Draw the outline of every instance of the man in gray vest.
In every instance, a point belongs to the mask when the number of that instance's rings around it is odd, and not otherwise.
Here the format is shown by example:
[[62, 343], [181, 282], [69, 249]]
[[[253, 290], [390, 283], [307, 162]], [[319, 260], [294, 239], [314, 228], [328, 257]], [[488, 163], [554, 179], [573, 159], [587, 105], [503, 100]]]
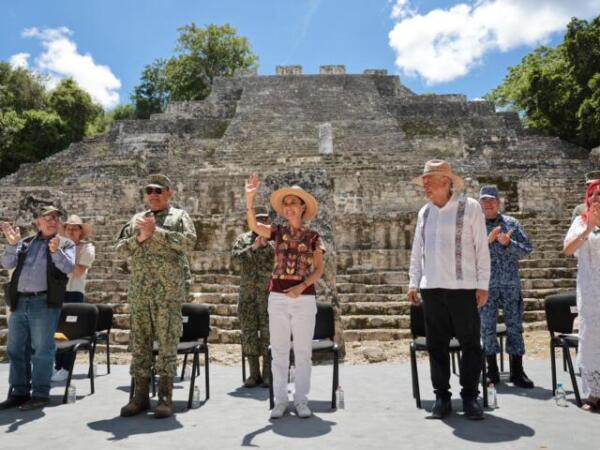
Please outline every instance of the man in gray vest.
[[5, 269], [15, 269], [5, 293], [11, 311], [8, 336], [7, 351], [10, 360], [9, 379], [11, 390], [6, 401], [0, 403], [0, 409], [19, 407], [22, 411], [42, 408], [49, 403], [50, 384], [56, 348], [54, 338], [68, 279], [66, 275], [73, 271], [75, 266], [75, 246], [73, 242], [57, 235], [61, 211], [52, 205], [41, 209], [34, 222], [39, 231], [35, 235], [22, 239], [19, 230], [6, 223], [2, 223], [1, 228], [7, 243], [0, 262]]

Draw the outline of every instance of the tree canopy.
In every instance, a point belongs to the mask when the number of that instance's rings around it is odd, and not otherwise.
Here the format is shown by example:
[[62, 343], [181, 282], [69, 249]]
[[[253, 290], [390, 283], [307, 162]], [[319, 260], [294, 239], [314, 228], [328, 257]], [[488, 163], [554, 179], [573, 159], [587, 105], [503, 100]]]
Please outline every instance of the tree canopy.
[[524, 58], [520, 64], [510, 68], [503, 82], [485, 97], [499, 107], [519, 112], [526, 127], [547, 132], [589, 149], [600, 145], [600, 16], [590, 22], [574, 18], [569, 23], [562, 43], [553, 48], [543, 46], [536, 49]]
[[205, 27], [199, 27], [194, 23], [179, 28], [179, 36], [174, 56], [167, 60], [158, 59], [144, 68], [140, 84], [135, 87], [131, 98], [138, 118], [147, 118], [153, 113], [163, 112], [170, 100], [182, 101], [201, 100], [209, 95], [213, 79], [218, 76], [233, 76], [237, 70], [251, 68], [256, 66], [258, 58], [252, 51], [249, 41], [244, 37], [238, 36], [236, 29], [227, 24], [221, 26], [212, 24]]
[[104, 116], [102, 108], [93, 102], [89, 94], [80, 88], [73, 79], [64, 79], [52, 90], [47, 90], [44, 78], [38, 74], [23, 68], [14, 68], [6, 62], [0, 62], [0, 177], [16, 171], [20, 164], [27, 162], [37, 162], [65, 148], [72, 142], [79, 142], [89, 131], [90, 126]]

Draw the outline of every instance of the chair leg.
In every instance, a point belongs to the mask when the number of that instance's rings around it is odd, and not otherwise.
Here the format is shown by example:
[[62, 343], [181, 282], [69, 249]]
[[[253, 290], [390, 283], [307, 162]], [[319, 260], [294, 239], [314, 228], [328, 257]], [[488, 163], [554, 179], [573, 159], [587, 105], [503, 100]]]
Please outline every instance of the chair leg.
[[69, 372], [65, 387], [65, 389], [63, 397], [63, 404], [66, 404], [68, 401], [68, 391], [71, 383], [74, 366], [76, 358], [76, 351], [74, 351], [75, 356], [72, 360], [69, 368]]
[[106, 343], [106, 351], [107, 369], [107, 373], [110, 374], [111, 373], [110, 360], [110, 342], [109, 344], [110, 338], [110, 328], [107, 332]]
[[[206, 399], [208, 400], [210, 397], [210, 385], [209, 364], [209, 353], [208, 346], [205, 342], [205, 349], [204, 353], [205, 363], [205, 381]], [[199, 359], [197, 362], [198, 368], [199, 370]]]
[[[95, 356], [97, 341], [96, 338], [90, 348], [90, 360], [91, 362], [92, 356], [91, 358], [92, 352]], [[91, 378], [93, 370], [93, 365], [90, 363], [88, 371], [88, 378]]]
[[131, 377], [130, 387], [129, 398], [130, 402], [132, 400], [134, 393], [135, 386], [135, 382], [133, 377]]
[[556, 355], [555, 348], [555, 344], [553, 339], [551, 339], [550, 342], [550, 354], [551, 368], [552, 390], [553, 396], [556, 391], [557, 386], [556, 361], [555, 362]]
[[332, 394], [332, 409], [336, 409], [337, 407], [336, 391], [339, 385], [339, 358], [338, 351], [336, 348], [333, 352], [334, 359], [333, 364], [333, 371]]
[[500, 371], [503, 372], [504, 372], [504, 336], [500, 336], [499, 338], [500, 344]]
[[181, 372], [180, 381], [183, 381], [184, 379], [187, 363], [187, 359], [188, 355], [187, 352], [184, 356], [184, 358]]
[[[197, 367], [198, 363], [198, 350], [196, 349], [193, 354], [192, 374], [191, 375], [190, 385], [187, 408], [190, 409], [192, 408], [193, 393], [195, 384], [196, 372]], [[187, 358], [187, 353], [186, 356]]]
[[272, 353], [271, 348], [268, 349], [269, 369], [269, 405], [270, 409], [274, 409], [274, 400], [273, 385], [272, 364]]
[[95, 394], [95, 376], [93, 368], [95, 352], [95, 341], [93, 346], [90, 346], [89, 353], [89, 372], [88, 370], [90, 377], [90, 384], [91, 394]]
[[482, 365], [481, 378], [483, 401], [483, 405], [486, 409], [489, 405], [489, 401], [487, 393], [487, 372], [486, 368], [485, 347], [482, 351]]
[[245, 382], [246, 380], [246, 371], [245, 354], [243, 350], [242, 351], [242, 382]]
[[563, 352], [567, 363], [570, 376], [577, 404], [580, 408], [582, 405], [582, 403], [577, 383], [574, 369], [569, 348], [567, 344], [563, 342]]
[[411, 375], [413, 393], [413, 397], [416, 401], [416, 406], [419, 410], [422, 408], [420, 396], [420, 391], [419, 387], [417, 366], [416, 357], [416, 353], [415, 349], [414, 349], [411, 344], [410, 351]]

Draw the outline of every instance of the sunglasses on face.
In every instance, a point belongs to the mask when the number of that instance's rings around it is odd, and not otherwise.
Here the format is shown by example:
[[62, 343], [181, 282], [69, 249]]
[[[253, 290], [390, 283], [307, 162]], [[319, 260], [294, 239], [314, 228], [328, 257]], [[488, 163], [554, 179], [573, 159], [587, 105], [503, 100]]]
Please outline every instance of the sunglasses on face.
[[148, 195], [155, 194], [159, 195], [163, 193], [166, 190], [162, 188], [146, 187], [145, 189], [145, 193]]

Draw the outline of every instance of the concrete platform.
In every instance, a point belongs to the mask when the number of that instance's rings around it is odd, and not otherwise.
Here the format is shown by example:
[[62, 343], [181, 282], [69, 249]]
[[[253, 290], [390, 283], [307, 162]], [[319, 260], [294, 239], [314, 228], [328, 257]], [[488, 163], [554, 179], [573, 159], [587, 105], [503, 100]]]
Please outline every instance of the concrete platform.
[[[186, 410], [188, 381], [178, 383], [174, 392], [177, 413], [173, 418], [157, 420], [149, 414], [127, 419], [118, 417], [120, 407], [127, 402], [129, 379], [126, 366], [114, 366], [111, 375], [105, 375], [105, 366], [99, 365], [95, 395], [89, 396], [89, 382], [83, 375], [86, 367], [77, 365], [75, 382], [78, 398], [75, 404], [61, 405], [63, 388], [59, 385], [52, 389], [51, 405], [41, 411], [23, 412], [16, 410], [0, 411], [0, 448], [5, 450], [38, 448], [89, 450], [115, 448], [138, 449], [226, 449], [244, 447], [276, 449], [482, 449], [600, 449], [600, 415], [583, 412], [572, 402], [566, 409], [556, 406], [550, 390], [549, 361], [526, 361], [526, 370], [539, 387], [532, 390], [515, 389], [510, 385], [500, 385], [498, 391], [499, 409], [485, 411], [485, 421], [473, 422], [462, 417], [460, 399], [453, 401], [454, 412], [446, 421], [426, 420], [433, 398], [426, 362], [419, 365], [421, 391], [425, 409], [417, 410], [411, 392], [410, 372], [408, 364], [345, 365], [341, 367], [340, 378], [346, 397], [346, 410], [330, 410], [331, 365], [319, 365], [314, 368], [310, 407], [315, 413], [313, 418], [302, 420], [291, 414], [272, 422], [268, 420], [268, 392], [263, 388], [241, 389], [241, 371], [239, 367], [211, 366], [211, 398], [197, 409]], [[4, 396], [8, 386], [8, 366], [3, 363], [0, 367], [0, 395]], [[560, 370], [558, 379], [569, 386], [567, 374]], [[458, 379], [452, 376], [455, 397], [458, 392]], [[198, 380], [204, 399], [203, 373]]]

